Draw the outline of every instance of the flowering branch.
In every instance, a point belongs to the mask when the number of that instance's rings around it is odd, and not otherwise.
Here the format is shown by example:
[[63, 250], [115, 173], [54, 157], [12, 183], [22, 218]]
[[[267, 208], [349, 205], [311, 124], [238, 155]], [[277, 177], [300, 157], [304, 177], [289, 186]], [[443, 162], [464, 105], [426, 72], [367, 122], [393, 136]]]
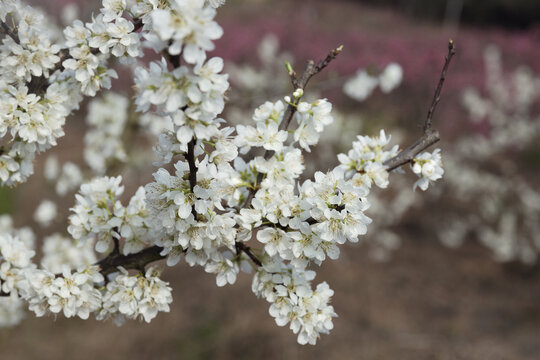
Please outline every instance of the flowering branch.
[[[293, 117], [297, 110], [297, 104], [303, 95], [303, 91], [311, 78], [320, 72], [329, 65], [331, 61], [335, 59], [343, 50], [343, 45], [331, 50], [325, 59], [320, 60], [316, 66], [314, 60], [309, 60], [305, 69], [300, 78], [297, 78], [297, 74], [289, 63], [286, 64], [287, 69], [293, 85], [295, 93], [293, 95], [294, 99], [294, 103], [289, 103], [279, 127], [279, 130], [287, 130]], [[249, 207], [257, 190], [255, 187], [250, 189], [250, 191], [241, 208]], [[267, 150], [264, 155], [264, 159], [267, 160], [271, 157], [274, 152], [275, 151]], [[256, 184], [260, 184], [264, 175], [258, 172]], [[299, 88], [301, 91], [297, 92]]]
[[[190, 266], [202, 266], [206, 272], [215, 274], [218, 287], [234, 283], [241, 270], [246, 272], [256, 265], [252, 291], [272, 304], [269, 311], [280, 327], [288, 323], [301, 344], [315, 344], [320, 335], [331, 331], [336, 314], [330, 302], [333, 292], [325, 282], [312, 286], [315, 273], [309, 265], [340, 257], [338, 245], [358, 241], [371, 221], [365, 214], [372, 183], [384, 189], [388, 184], [388, 169], [414, 160], [413, 172], [420, 174], [423, 191], [443, 174], [439, 153], [413, 156], [439, 139], [437, 132], [431, 130], [431, 121], [454, 48], [452, 44], [424, 129], [424, 137], [398, 155], [398, 146], [386, 149], [390, 139], [382, 130], [379, 137], [358, 136], [348, 154], [338, 154], [339, 165], [326, 173], [316, 172], [312, 180], [301, 181], [305, 166], [302, 153], [318, 143], [325, 128], [333, 122], [332, 105], [326, 98], [311, 102], [301, 101], [308, 82], [340, 54], [342, 46], [333, 50], [320, 62], [309, 61], [299, 78], [289, 63], [287, 67], [294, 89], [292, 96], [275, 102], [268, 101], [255, 110], [252, 125], [221, 126], [229, 82], [221, 57], [207, 58], [207, 52], [214, 50], [213, 41], [221, 37], [223, 30], [214, 20], [220, 0], [169, 1], [158, 5], [152, 1], [104, 0], [99, 14], [86, 24], [76, 20], [64, 30], [65, 42], [55, 43], [44, 22], [27, 23], [26, 9], [15, 2], [0, 6], [2, 12], [18, 14], [20, 42], [38, 63], [19, 64], [19, 46], [7, 37], [1, 50], [11, 59], [0, 80], [0, 97], [8, 114], [0, 133], [22, 139], [0, 156], [0, 181], [9, 185], [24, 181], [31, 173], [32, 156], [55, 145], [67, 116], [87, 96], [94, 96], [101, 88], [109, 88], [116, 73], [110, 67], [110, 57], [133, 60], [143, 55], [143, 47], [153, 49], [162, 59], [133, 67], [136, 110], [165, 122], [154, 150], [160, 166], [153, 174], [153, 181], [139, 187], [126, 205], [119, 201], [124, 191], [121, 177], [97, 176], [81, 185], [69, 218], [67, 246], [57, 246], [55, 252], [61, 252], [76, 239], [80, 252], [89, 251], [92, 256], [71, 256], [61, 260], [42, 259], [42, 268], [31, 262], [35, 252], [18, 233], [0, 234], [0, 292], [25, 300], [38, 317], [50, 312], [85, 318], [94, 312], [99, 321], [108, 317], [151, 320], [158, 312], [167, 311], [172, 300], [171, 289], [148, 264], [165, 258], [170, 267], [183, 258]], [[39, 46], [28, 46], [25, 31], [37, 35]], [[244, 157], [253, 148], [264, 148], [264, 156]], [[114, 134], [121, 134], [126, 119], [115, 122]], [[255, 240], [264, 245], [260, 250], [245, 244]], [[96, 262], [94, 251], [109, 254]], [[297, 125], [293, 131], [287, 131], [293, 119]], [[136, 270], [140, 273], [132, 277], [127, 270]], [[96, 164], [106, 164], [100, 156]]]
[[[293, 85], [295, 85], [295, 90], [300, 89], [305, 90], [306, 87], [310, 79], [314, 76], [319, 73], [330, 64], [330, 62], [336, 58], [343, 50], [343, 45], [331, 50], [325, 59], [320, 60], [316, 66], [313, 60], [309, 60], [306, 68], [298, 80], [294, 71], [288, 73], [291, 77]], [[280, 125], [280, 130], [287, 130], [296, 110], [296, 106], [289, 104], [286, 111], [282, 121]], [[269, 158], [268, 151], [266, 155], [265, 153], [265, 158]], [[296, 98], [297, 102], [301, 97], [301, 94], [300, 96]]]

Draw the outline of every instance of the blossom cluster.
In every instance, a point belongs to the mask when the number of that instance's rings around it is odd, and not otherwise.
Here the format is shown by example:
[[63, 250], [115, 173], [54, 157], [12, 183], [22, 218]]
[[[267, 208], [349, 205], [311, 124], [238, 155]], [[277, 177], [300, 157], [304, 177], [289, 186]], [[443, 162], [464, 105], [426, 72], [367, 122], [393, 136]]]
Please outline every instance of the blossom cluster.
[[[30, 261], [20, 261], [26, 259], [30, 259], [34, 254], [33, 248], [35, 241], [35, 236], [30, 228], [15, 228], [12, 219], [9, 215], [0, 215], [0, 241], [1, 245], [0, 250], [0, 293], [9, 294], [9, 296], [0, 297], [0, 328], [13, 326], [19, 323], [24, 317], [24, 303], [17, 292], [11, 292], [23, 278], [20, 267], [12, 263], [13, 259], [8, 262], [7, 258], [12, 259], [18, 258], [17, 265], [30, 265]], [[6, 247], [5, 254], [3, 248]]]
[[132, 58], [140, 56], [142, 53], [139, 34], [135, 31], [135, 25], [130, 21], [122, 17], [126, 4], [126, 0], [104, 0], [99, 14], [93, 18], [91, 22], [84, 24], [81, 20], [76, 20], [63, 31], [66, 39], [65, 44], [69, 50], [70, 57], [62, 62], [62, 66], [68, 71], [70, 77], [74, 77], [79, 84], [83, 95], [95, 96], [98, 90], [111, 87], [111, 78], [116, 78], [117, 74], [115, 70], [109, 68], [107, 64], [110, 55], [120, 58]]
[[[57, 235], [45, 239], [44, 256], [42, 260], [43, 269], [39, 269], [31, 260], [35, 253], [27, 237], [22, 240], [16, 235], [21, 232], [12, 230], [10, 233], [0, 235], [0, 290], [3, 295], [0, 299], [0, 326], [9, 326], [18, 323], [22, 317], [22, 299], [26, 300], [30, 310], [40, 317], [48, 313], [63, 313], [67, 318], [76, 316], [86, 320], [92, 312], [96, 312], [98, 319], [113, 316], [125, 315], [132, 318], [142, 317], [147, 321], [156, 316], [159, 311], [169, 311], [168, 304], [173, 300], [167, 283], [158, 278], [155, 269], [149, 269], [146, 274], [135, 277], [127, 276], [127, 272], [122, 268], [109, 279], [106, 288], [104, 284], [105, 277], [100, 273], [99, 267], [89, 264], [94, 262], [95, 258], [90, 248], [78, 249], [68, 240]], [[137, 306], [126, 305], [130, 296], [138, 301]], [[9, 221], [3, 219], [7, 227]], [[76, 266], [76, 271], [69, 270]]]
[[294, 268], [287, 269], [270, 262], [258, 271], [254, 278], [252, 286], [253, 292], [259, 297], [263, 298], [272, 304], [269, 311], [278, 326], [284, 326], [289, 323], [292, 331], [298, 335], [298, 342], [303, 345], [308, 343], [314, 345], [320, 333], [327, 334], [333, 327], [332, 318], [337, 316], [333, 307], [329, 303], [333, 293], [326, 282], [318, 284], [314, 291], [310, 284], [316, 273], [312, 271], [297, 272]]
[[[252, 63], [228, 63], [226, 68], [230, 76], [230, 81], [235, 90], [227, 105], [227, 118], [230, 123], [245, 124], [251, 115], [245, 110], [259, 105], [258, 99], [265, 98], [286, 91], [290, 85], [290, 79], [288, 74], [282, 70], [282, 63], [295, 63], [294, 56], [280, 49], [279, 39], [274, 34], [268, 34], [261, 40], [257, 50], [258, 59], [256, 68]], [[399, 246], [400, 240], [399, 233], [392, 227], [398, 227], [403, 217], [418, 201], [418, 193], [401, 190], [410, 186], [407, 179], [402, 177], [398, 177], [393, 180], [394, 186], [383, 188], [375, 188], [370, 194], [370, 207], [367, 212], [374, 220], [370, 226], [371, 231], [360, 239], [362, 245], [366, 246], [370, 258], [380, 261], [388, 259], [391, 253]], [[372, 121], [358, 109], [345, 112], [341, 109], [332, 108], [332, 126], [325, 127], [324, 136], [317, 145], [316, 156], [310, 157], [310, 161], [305, 164], [305, 174], [313, 173], [326, 164], [335, 162], [335, 149], [346, 150], [349, 144], [358, 138], [354, 135], [368, 130]], [[316, 90], [311, 89], [307, 94], [312, 101], [317, 98]], [[401, 134], [397, 129], [393, 129], [393, 138], [399, 141]], [[325, 83], [325, 89], [331, 86], [339, 86], [339, 82]]]
[[52, 273], [60, 273], [63, 271], [63, 267], [67, 265], [71, 268], [76, 269], [82, 267], [89, 266], [96, 263], [97, 259], [93, 249], [93, 242], [90, 241], [84, 244], [78, 244], [70, 238], [58, 233], [55, 233], [44, 238], [42, 250], [43, 254], [40, 262], [42, 267]]
[[398, 154], [398, 146], [396, 145], [389, 149], [385, 149], [392, 139], [389, 135], [388, 137], [382, 129], [378, 137], [358, 136], [357, 141], [353, 142], [353, 148], [346, 154], [339, 154], [338, 158], [341, 164], [340, 167], [347, 175], [352, 176], [354, 182], [360, 185], [364, 185], [370, 188], [373, 183], [381, 188], [386, 188], [389, 183], [389, 174], [384, 165], [384, 162]]
[[97, 315], [97, 319], [104, 319], [113, 316], [116, 323], [121, 324], [125, 321], [125, 318], [134, 319], [140, 317], [149, 322], [156, 317], [159, 311], [169, 312], [169, 305], [172, 301], [171, 289], [168, 284], [159, 278], [159, 273], [153, 268], [149, 268], [144, 275], [134, 276], [130, 276], [125, 269], [121, 268], [115, 279], [107, 284], [102, 306]]
[[13, 185], [23, 182], [33, 173], [33, 161], [36, 153], [42, 152], [56, 145], [58, 138], [64, 135], [63, 127], [67, 116], [79, 107], [83, 95], [94, 96], [100, 88], [111, 88], [111, 77], [117, 77], [117, 73], [106, 64], [110, 56], [134, 58], [142, 54], [140, 39], [132, 22], [122, 17], [126, 5], [126, 1], [104, 1], [100, 14], [94, 17], [91, 22], [84, 24], [78, 19], [62, 33], [57, 29], [51, 27], [52, 22], [41, 12], [14, 0], [3, 3], [0, 13], [2, 22], [9, 18], [18, 25], [12, 34], [4, 37], [0, 46], [2, 72], [0, 78], [0, 138], [5, 138], [8, 146], [0, 148], [0, 184]]
[[72, 214], [69, 218], [70, 224], [68, 231], [74, 239], [84, 243], [91, 239], [96, 241], [95, 246], [96, 251], [103, 253], [110, 249], [113, 245], [113, 239], [123, 238], [125, 242], [123, 249], [123, 254], [129, 254], [142, 250], [149, 241], [150, 236], [146, 222], [147, 214], [144, 190], [141, 186], [130, 200], [128, 206], [123, 206], [117, 198], [123, 193], [124, 188], [120, 183], [121, 177], [112, 178], [105, 177], [96, 179], [82, 185], [80, 191], [76, 196], [77, 201]]

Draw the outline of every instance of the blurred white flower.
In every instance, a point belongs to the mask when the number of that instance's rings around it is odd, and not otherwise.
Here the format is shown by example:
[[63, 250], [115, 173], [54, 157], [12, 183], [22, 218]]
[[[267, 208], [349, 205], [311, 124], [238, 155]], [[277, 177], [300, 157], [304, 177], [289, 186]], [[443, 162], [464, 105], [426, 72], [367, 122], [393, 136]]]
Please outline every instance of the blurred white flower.
[[53, 221], [57, 215], [57, 207], [55, 203], [49, 200], [43, 200], [36, 209], [34, 213], [34, 220], [43, 227], [48, 227]]
[[403, 78], [403, 69], [398, 63], [392, 63], [388, 65], [379, 76], [379, 84], [382, 92], [386, 93], [390, 92], [399, 86]]
[[345, 82], [343, 90], [345, 94], [354, 99], [358, 101], [363, 101], [368, 98], [379, 84], [379, 78], [370, 75], [364, 70], [360, 70], [357, 74], [346, 82]]

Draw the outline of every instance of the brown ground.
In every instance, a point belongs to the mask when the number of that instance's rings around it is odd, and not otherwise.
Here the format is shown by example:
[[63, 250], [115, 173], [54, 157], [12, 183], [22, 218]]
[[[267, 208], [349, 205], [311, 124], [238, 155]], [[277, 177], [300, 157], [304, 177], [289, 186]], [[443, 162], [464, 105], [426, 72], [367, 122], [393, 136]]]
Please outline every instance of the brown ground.
[[293, 334], [287, 329], [277, 327], [267, 312], [267, 304], [252, 295], [248, 276], [243, 275], [236, 285], [220, 289], [215, 286], [212, 277], [198, 269], [181, 265], [167, 271], [165, 278], [170, 281], [174, 291], [174, 301], [170, 314], [161, 314], [150, 324], [131, 322], [119, 328], [113, 324], [51, 317], [36, 319], [31, 316], [20, 326], [0, 334], [0, 356], [1, 360], [22, 359], [259, 359], [485, 359], [538, 359], [540, 348], [538, 337], [540, 326], [540, 300], [539, 274], [496, 264], [489, 257], [485, 249], [473, 244], [467, 245], [458, 250], [447, 250], [434, 241], [409, 239], [390, 262], [381, 264], [370, 261], [361, 247], [349, 245], [339, 261], [326, 263], [318, 275], [318, 281], [327, 280], [335, 291], [334, 305], [339, 315], [332, 333], [322, 337], [317, 347], [297, 345]]

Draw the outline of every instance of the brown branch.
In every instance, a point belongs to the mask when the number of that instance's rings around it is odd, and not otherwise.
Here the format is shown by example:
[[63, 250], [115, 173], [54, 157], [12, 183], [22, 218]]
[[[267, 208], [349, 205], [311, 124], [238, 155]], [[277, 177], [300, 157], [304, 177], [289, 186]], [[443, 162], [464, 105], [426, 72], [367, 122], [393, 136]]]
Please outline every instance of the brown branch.
[[411, 145], [392, 158], [384, 162], [385, 167], [389, 172], [412, 161], [415, 157], [417, 155], [440, 140], [438, 131], [431, 129], [434, 113], [440, 100], [440, 96], [449, 66], [452, 59], [456, 52], [455, 43], [451, 40], [449, 40], [448, 47], [448, 52], [445, 58], [445, 62], [441, 72], [440, 78], [423, 127], [423, 135]]
[[243, 243], [244, 242], [236, 242], [235, 245], [237, 252], [237, 253], [244, 252], [258, 267], [262, 267], [262, 263], [258, 257], [253, 253], [251, 248]]
[[158, 246], [152, 246], [136, 253], [127, 255], [114, 254], [114, 252], [97, 263], [95, 264], [100, 267], [100, 272], [105, 275], [118, 271], [118, 267], [122, 267], [128, 270], [132, 269], [143, 270], [149, 263], [163, 259], [167, 256], [161, 255], [163, 248]]
[[20, 40], [18, 34], [13, 31], [5, 22], [1, 21], [0, 20], [0, 24], [2, 32], [13, 39], [17, 44], [20, 44]]
[[400, 152], [399, 154], [383, 163], [387, 171], [391, 171], [399, 167], [412, 161], [415, 157], [415, 156], [440, 140], [438, 131], [429, 129], [420, 138], [411, 145], [405, 149]]
[[291, 83], [294, 89], [298, 88], [298, 82], [297, 75], [291, 64], [287, 61], [286, 60], [285, 64], [287, 71], [291, 81]]
[[[113, 242], [114, 246], [111, 255], [116, 256], [120, 254], [120, 245], [119, 240], [117, 237], [113, 236]], [[119, 232], [117, 228], [116, 228], [112, 231], [114, 231], [119, 234]]]
[[[188, 150], [186, 158], [189, 166], [189, 176], [190, 190], [192, 194], [197, 183], [197, 167], [195, 161], [194, 149], [196, 142], [196, 138], [194, 137], [188, 144]], [[192, 207], [192, 213], [196, 221], [198, 218], [197, 213], [195, 209], [195, 204]]]
[[456, 52], [454, 41], [450, 39], [448, 45], [448, 52], [445, 58], [445, 61], [437, 87], [430, 107], [428, 113], [424, 126], [424, 133], [431, 127], [433, 115], [440, 100], [440, 96], [444, 82], [446, 78], [446, 74], [451, 61]]
[[[122, 267], [128, 270], [138, 270], [144, 272], [145, 267], [150, 263], [166, 258], [166, 256], [160, 254], [164, 248], [157, 246], [152, 246], [136, 253], [127, 255], [121, 255], [114, 251], [106, 257], [95, 264], [99, 267], [99, 272], [105, 276], [118, 271], [118, 267]], [[0, 290], [0, 297], [10, 296], [11, 295]], [[56, 274], [57, 277], [61, 277], [61, 274]]]
[[[342, 45], [337, 48], [331, 50], [324, 60], [320, 60], [316, 65], [313, 60], [308, 61], [307, 67], [302, 74], [300, 78], [292, 83], [297, 86], [294, 90], [300, 89], [304, 90], [312, 77], [319, 73], [331, 63], [343, 50], [343, 46]], [[296, 111], [296, 106], [289, 104], [285, 113], [279, 129], [282, 130], [286, 130], [289, 126], [293, 116]], [[296, 79], [296, 74], [291, 75], [291, 73], [288, 74]], [[268, 150], [264, 157], [267, 158], [268, 153]], [[270, 152], [269, 158], [272, 152]]]

